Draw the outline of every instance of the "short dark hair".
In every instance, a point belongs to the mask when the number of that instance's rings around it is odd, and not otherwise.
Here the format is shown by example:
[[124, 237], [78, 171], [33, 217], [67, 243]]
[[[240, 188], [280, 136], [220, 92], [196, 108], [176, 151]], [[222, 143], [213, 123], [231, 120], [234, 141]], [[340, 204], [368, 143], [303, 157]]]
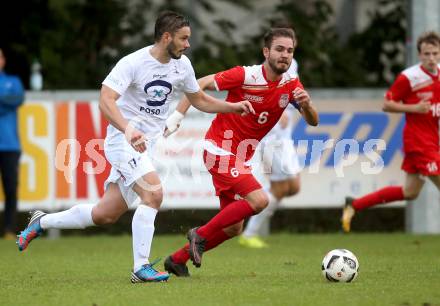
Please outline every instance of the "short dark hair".
[[171, 11], [163, 11], [156, 20], [154, 34], [154, 39], [157, 43], [161, 39], [162, 35], [166, 32], [168, 32], [173, 35], [177, 31], [182, 28], [190, 25], [188, 20], [183, 16], [175, 12]]
[[281, 28], [272, 28], [265, 34], [263, 39], [264, 43], [264, 47], [270, 48], [274, 39], [278, 37], [287, 37], [292, 39], [295, 48], [297, 43], [297, 42], [295, 33], [293, 29], [289, 28], [283, 28], [285, 27]]
[[421, 45], [424, 43], [426, 43], [438, 46], [440, 47], [440, 37], [438, 33], [434, 31], [427, 31], [429, 32], [425, 32], [420, 35], [417, 40], [417, 49], [420, 54], [421, 50]]

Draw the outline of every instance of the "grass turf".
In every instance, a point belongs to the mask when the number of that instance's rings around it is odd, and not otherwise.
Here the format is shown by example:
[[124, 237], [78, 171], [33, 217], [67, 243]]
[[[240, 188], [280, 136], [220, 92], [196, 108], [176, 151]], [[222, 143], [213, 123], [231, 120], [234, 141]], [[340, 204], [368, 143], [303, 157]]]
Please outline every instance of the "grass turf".
[[[181, 278], [171, 277], [167, 283], [131, 284], [129, 280], [132, 261], [130, 236], [121, 236], [64, 237], [58, 240], [39, 239], [33, 242], [25, 252], [19, 253], [13, 241], [0, 241], [0, 263], [1, 267], [0, 288], [0, 305], [7, 305], [167, 305], [367, 305], [440, 305], [440, 236], [428, 236], [397, 234], [353, 234], [301, 235], [277, 234], [269, 237], [270, 248], [263, 250], [246, 249], [238, 245], [236, 239], [227, 242], [212, 252], [205, 253], [202, 267], [197, 269], [190, 265], [191, 278]], [[356, 254], [360, 262], [360, 274], [355, 282], [348, 284], [327, 282], [322, 276], [320, 269], [321, 261], [326, 252], [335, 248], [347, 248]], [[185, 240], [184, 236], [156, 236], [153, 245], [152, 259], [159, 257], [163, 258], [182, 245]], [[161, 261], [159, 268], [163, 269]]]

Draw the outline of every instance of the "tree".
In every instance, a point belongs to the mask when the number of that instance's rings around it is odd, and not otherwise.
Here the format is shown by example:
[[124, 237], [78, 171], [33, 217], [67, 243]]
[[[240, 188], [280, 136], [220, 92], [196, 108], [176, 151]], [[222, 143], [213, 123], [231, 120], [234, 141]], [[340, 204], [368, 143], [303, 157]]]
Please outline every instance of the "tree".
[[[247, 37], [242, 41], [234, 41], [232, 34], [239, 29], [240, 24], [234, 24], [226, 16], [216, 16], [218, 2], [227, 3], [238, 9], [253, 10], [252, 0], [220, 0], [216, 2], [205, 0], [188, 0], [184, 1], [170, 0], [159, 1], [147, 0], [108, 0], [104, 1], [82, 0], [28, 0], [24, 6], [15, 1], [5, 1], [0, 12], [0, 41], [8, 56], [7, 71], [19, 74], [27, 86], [29, 78], [29, 67], [35, 58], [42, 63], [45, 89], [97, 89], [113, 65], [123, 56], [153, 42], [152, 27], [157, 14], [164, 9], [176, 10], [189, 17], [194, 30], [192, 44], [189, 54], [198, 77], [239, 65], [250, 65], [263, 62], [261, 37], [269, 27], [282, 21], [293, 25], [297, 33], [299, 44], [294, 56], [299, 61], [301, 79], [307, 87], [334, 87], [385, 86], [404, 67], [404, 42], [406, 23], [405, 0], [382, 0], [377, 8], [370, 15], [371, 21], [365, 30], [354, 34], [345, 42], [341, 42], [332, 21], [334, 13], [327, 0], [310, 0], [299, 3], [295, 0], [281, 0], [273, 9], [272, 17], [263, 21], [259, 33]], [[213, 23], [224, 35], [218, 36], [207, 31], [201, 17], [209, 14]]]
[[347, 48], [354, 50], [356, 57], [360, 59], [359, 64], [360, 70], [365, 76], [363, 86], [386, 86], [390, 84], [399, 72], [404, 68], [405, 62], [404, 52], [405, 50], [405, 41], [407, 24], [406, 19], [405, 0], [381, 0], [378, 9], [370, 13], [371, 21], [365, 30], [359, 33], [354, 34], [349, 40]]
[[[309, 87], [326, 87], [357, 86], [362, 84], [362, 75], [358, 74], [356, 67], [356, 59], [347, 66], [347, 59], [355, 51], [342, 47], [334, 26], [330, 21], [334, 13], [331, 7], [327, 1], [319, 0], [306, 3], [300, 3], [294, 0], [284, 0], [274, 8], [274, 13], [272, 17], [265, 21], [259, 34], [251, 37], [240, 50], [244, 53], [249, 54], [249, 50], [255, 45], [255, 41], [260, 41], [267, 29], [273, 26], [288, 25], [292, 26], [295, 30], [297, 36], [298, 44], [294, 57], [299, 63], [299, 69], [302, 82]], [[261, 42], [260, 49], [256, 49], [250, 54], [254, 63], [262, 60], [261, 55]]]
[[279, 24], [289, 24], [295, 28], [299, 44], [294, 56], [299, 62], [301, 80], [307, 87], [361, 87], [366, 86], [385, 87], [404, 67], [404, 41], [406, 26], [405, 0], [382, 0], [370, 15], [370, 22], [363, 32], [352, 34], [345, 43], [339, 39], [335, 26], [331, 22], [334, 12], [327, 1], [319, 0], [303, 3], [293, 0], [284, 0], [275, 7], [273, 16], [264, 22], [259, 34], [250, 37], [244, 45], [236, 48], [242, 53], [241, 58], [245, 58], [249, 62], [255, 63], [262, 60], [260, 49], [252, 48], [269, 27]]
[[33, 58], [38, 56], [42, 29], [47, 28], [49, 16], [48, 9], [48, 1], [44, 0], [28, 0], [25, 5], [19, 1], [6, 1], [2, 3], [2, 8], [0, 11], [0, 40], [1, 46], [5, 51], [7, 58], [6, 70], [10, 73], [19, 75], [26, 87], [29, 82], [29, 76], [30, 64]]

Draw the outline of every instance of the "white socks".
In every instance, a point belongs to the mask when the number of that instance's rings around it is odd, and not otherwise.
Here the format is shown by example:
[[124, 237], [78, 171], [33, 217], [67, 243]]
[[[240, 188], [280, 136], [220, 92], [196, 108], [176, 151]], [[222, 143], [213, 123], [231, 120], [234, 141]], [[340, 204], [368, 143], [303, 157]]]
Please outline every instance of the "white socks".
[[[149, 263], [148, 259], [150, 254], [151, 245], [154, 232], [154, 222], [157, 214], [157, 210], [148, 206], [141, 204], [137, 208], [133, 217], [132, 224], [133, 251], [134, 259], [134, 271], [138, 271], [143, 265]], [[84, 205], [76, 205], [68, 210], [43, 216], [40, 220], [40, 224], [43, 229], [83, 229], [89, 226], [94, 226], [92, 218], [92, 209], [95, 204], [86, 204]]]
[[134, 272], [138, 271], [143, 265], [149, 263], [149, 258], [151, 247], [152, 240], [155, 228], [154, 227], [154, 222], [158, 211], [153, 208], [143, 204], [140, 204], [136, 210], [133, 217], [132, 224], [133, 253], [134, 259]]
[[269, 203], [267, 207], [257, 215], [252, 216], [249, 220], [245, 229], [243, 232], [243, 236], [247, 238], [251, 237], [258, 236], [260, 232], [262, 224], [270, 219], [278, 207], [279, 203], [275, 197], [274, 197], [270, 191], [267, 192], [269, 199]]
[[68, 210], [56, 213], [48, 214], [44, 216], [40, 219], [40, 224], [43, 229], [83, 229], [89, 226], [94, 226], [92, 218], [92, 209], [96, 204], [84, 204], [74, 206]]

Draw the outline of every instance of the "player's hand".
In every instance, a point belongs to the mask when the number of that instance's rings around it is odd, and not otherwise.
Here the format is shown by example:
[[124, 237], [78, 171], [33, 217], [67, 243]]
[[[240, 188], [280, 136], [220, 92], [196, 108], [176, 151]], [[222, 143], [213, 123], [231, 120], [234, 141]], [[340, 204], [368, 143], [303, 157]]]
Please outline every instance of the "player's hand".
[[416, 104], [415, 105], [415, 111], [416, 113], [420, 113], [425, 114], [429, 112], [431, 107], [431, 103], [430, 102], [426, 100], [423, 100]]
[[293, 96], [295, 100], [302, 109], [309, 108], [311, 105], [312, 104], [311, 99], [308, 93], [304, 89], [297, 87], [293, 92]]
[[129, 124], [126, 129], [125, 134], [127, 140], [133, 148], [137, 151], [141, 153], [145, 152], [147, 147], [146, 142], [147, 141], [144, 134]]
[[232, 103], [233, 111], [234, 113], [238, 113], [242, 115], [243, 116], [247, 115], [250, 113], [255, 114], [255, 110], [253, 109], [252, 104], [248, 101], [246, 100], [235, 103]]
[[167, 118], [166, 123], [166, 127], [164, 131], [163, 135], [165, 138], [170, 136], [172, 134], [177, 131], [180, 126], [181, 121], [184, 117], [184, 114], [183, 114], [176, 110]]

